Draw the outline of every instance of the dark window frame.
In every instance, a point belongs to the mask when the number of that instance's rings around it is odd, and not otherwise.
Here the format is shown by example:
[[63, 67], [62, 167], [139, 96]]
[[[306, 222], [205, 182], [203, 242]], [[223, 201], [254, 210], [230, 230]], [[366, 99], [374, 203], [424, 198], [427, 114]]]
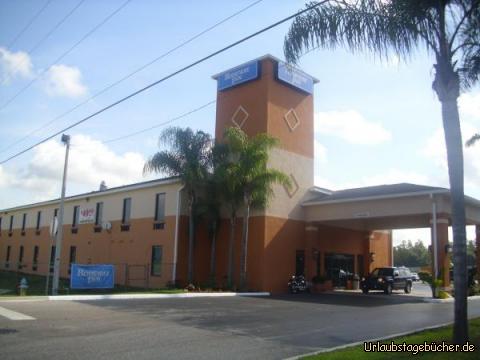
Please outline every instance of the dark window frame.
[[22, 244], [19, 248], [18, 264], [18, 268], [19, 270], [22, 269], [23, 266], [22, 265], [24, 257], [24, 247]]
[[[123, 199], [122, 218], [122, 224], [128, 225], [130, 223], [131, 217], [131, 208], [132, 202], [131, 197], [129, 197]], [[128, 206], [128, 212], [127, 209], [127, 204]]]
[[40, 210], [38, 211], [37, 212], [36, 229], [37, 231], [40, 230], [41, 224], [41, 219], [42, 211]]
[[22, 220], [22, 229], [21, 227], [22, 232], [24, 232], [26, 228], [27, 217], [27, 213], [23, 213]]
[[5, 262], [5, 268], [9, 268], [10, 266], [11, 249], [11, 245], [8, 245], [7, 248]]
[[95, 226], [100, 227], [101, 227], [103, 219], [103, 211], [104, 203], [102, 202], [97, 202], [96, 205], [95, 224]]
[[11, 215], [10, 217], [9, 232], [10, 233], [14, 232], [13, 231], [14, 217], [14, 215]]
[[165, 216], [166, 198], [166, 194], [167, 193], [163, 192], [161, 193], [157, 193], [155, 197], [155, 206], [154, 221], [158, 223], [164, 223], [165, 221]]
[[33, 256], [32, 267], [32, 271], [37, 271], [38, 267], [39, 248], [39, 247], [40, 246], [36, 245], [34, 247]]
[[77, 205], [73, 207], [73, 213], [72, 224], [72, 228], [77, 228], [79, 224], [78, 225], [79, 217], [80, 207], [81, 206]]
[[[151, 249], [151, 254], [150, 275], [153, 276], [158, 276], [158, 277], [162, 276], [163, 251], [163, 246], [161, 245], [153, 245]], [[159, 250], [159, 252], [158, 253], [154, 250]]]

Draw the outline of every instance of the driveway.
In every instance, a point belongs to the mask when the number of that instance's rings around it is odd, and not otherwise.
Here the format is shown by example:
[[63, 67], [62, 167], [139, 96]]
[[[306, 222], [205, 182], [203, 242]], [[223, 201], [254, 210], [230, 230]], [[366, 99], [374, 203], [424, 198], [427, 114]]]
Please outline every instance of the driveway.
[[[0, 307], [35, 318], [35, 320], [13, 321], [0, 316], [0, 346], [3, 359], [36, 359], [40, 358], [59, 359], [190, 359], [278, 359], [353, 342], [385, 336], [452, 321], [453, 309], [451, 304], [434, 304], [424, 303], [415, 298], [398, 295], [386, 296], [353, 296], [341, 294], [308, 295], [304, 294], [257, 298], [200, 298], [178, 299], [124, 300], [80, 302], [59, 301], [0, 302]], [[480, 301], [471, 301], [469, 312], [470, 316], [480, 316]]]

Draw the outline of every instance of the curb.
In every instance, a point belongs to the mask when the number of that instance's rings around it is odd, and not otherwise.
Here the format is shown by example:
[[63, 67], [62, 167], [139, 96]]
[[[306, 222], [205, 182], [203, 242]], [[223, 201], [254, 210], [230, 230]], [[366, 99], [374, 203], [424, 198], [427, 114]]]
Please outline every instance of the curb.
[[[454, 298], [452, 297], [444, 299], [433, 298], [429, 298], [427, 297], [422, 299], [424, 300], [422, 301], [429, 303], [452, 303], [454, 302]], [[480, 295], [477, 295], [473, 296], [467, 297], [467, 300], [473, 301], [474, 300], [478, 300], [480, 299]]]
[[257, 292], [247, 293], [227, 292], [219, 293], [189, 293], [167, 294], [122, 294], [100, 295], [66, 295], [48, 296], [48, 300], [57, 301], [74, 301], [107, 300], [143, 299], [160, 299], [183, 298], [191, 298], [214, 297], [249, 297], [270, 296], [270, 292]]
[[296, 360], [301, 359], [308, 356], [312, 356], [324, 353], [327, 353], [348, 348], [357, 346], [362, 345], [366, 342], [373, 342], [382, 341], [398, 337], [409, 335], [428, 330], [431, 330], [451, 325], [454, 323], [452, 322], [451, 322], [425, 327], [404, 332], [394, 334], [383, 337], [371, 339], [367, 339], [356, 342], [351, 343], [329, 348], [324, 348], [314, 352], [298, 355], [291, 357], [283, 359], [286, 360]]

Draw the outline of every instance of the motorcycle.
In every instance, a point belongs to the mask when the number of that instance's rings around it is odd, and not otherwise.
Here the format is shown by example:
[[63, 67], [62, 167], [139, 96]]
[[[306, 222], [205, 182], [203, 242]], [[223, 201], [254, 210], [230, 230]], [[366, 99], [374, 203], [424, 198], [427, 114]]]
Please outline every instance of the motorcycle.
[[288, 283], [288, 288], [290, 293], [295, 294], [301, 292], [309, 292], [309, 287], [305, 278], [303, 275], [294, 276], [293, 275]]

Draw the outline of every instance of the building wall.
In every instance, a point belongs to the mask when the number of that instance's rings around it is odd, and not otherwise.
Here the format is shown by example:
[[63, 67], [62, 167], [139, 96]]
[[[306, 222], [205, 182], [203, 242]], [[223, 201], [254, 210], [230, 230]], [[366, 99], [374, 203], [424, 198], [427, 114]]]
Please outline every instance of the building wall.
[[[162, 287], [172, 279], [177, 198], [177, 193], [180, 183], [154, 186], [132, 190], [126, 189], [120, 192], [111, 193], [107, 191], [65, 201], [65, 215], [63, 231], [61, 266], [61, 277], [68, 277], [70, 246], [76, 246], [76, 263], [91, 264], [107, 263], [116, 265], [116, 283], [125, 285]], [[0, 269], [6, 269], [6, 255], [8, 246], [10, 246], [10, 270], [16, 270], [21, 246], [25, 247], [22, 272], [46, 274], [49, 266], [51, 246], [55, 244], [49, 233], [54, 210], [60, 204], [50, 203], [46, 205], [36, 205], [15, 210], [0, 212], [0, 216], [8, 221], [3, 223], [0, 238]], [[94, 224], [84, 224], [78, 225], [76, 234], [72, 231], [73, 207], [94, 204], [103, 201], [103, 222], [111, 222], [111, 230], [94, 231]], [[163, 229], [154, 229], [155, 197], [157, 193], [165, 193], [165, 221]], [[162, 245], [162, 270], [160, 275], [150, 275], [151, 251], [153, 245]], [[131, 196], [132, 201], [130, 227], [129, 231], [121, 231], [121, 223], [123, 199]], [[34, 246], [39, 246], [38, 266], [36, 271], [32, 270]], [[42, 218], [40, 230], [36, 231], [36, 215], [38, 210], [42, 211]], [[23, 236], [21, 229], [23, 213], [27, 213], [27, 225]], [[8, 225], [9, 219], [13, 213], [15, 220], [13, 232], [9, 233]]]

